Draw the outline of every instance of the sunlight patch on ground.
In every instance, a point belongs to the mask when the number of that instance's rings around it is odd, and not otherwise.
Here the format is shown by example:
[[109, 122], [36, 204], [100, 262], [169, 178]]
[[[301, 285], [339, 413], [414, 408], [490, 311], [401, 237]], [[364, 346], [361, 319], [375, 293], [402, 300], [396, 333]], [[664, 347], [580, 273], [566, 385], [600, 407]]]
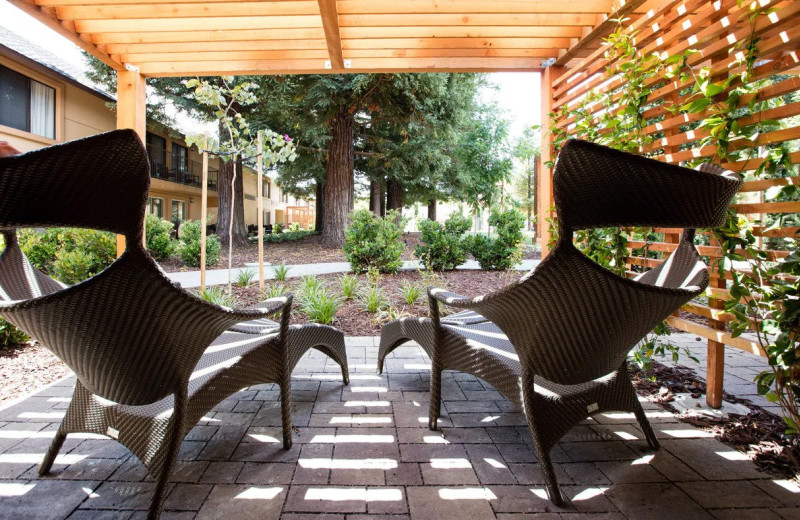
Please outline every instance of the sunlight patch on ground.
[[[44, 453], [8, 453], [4, 454], [0, 454], [0, 463], [19, 464], [37, 464], [41, 463], [45, 455]], [[56, 457], [55, 464], [65, 464], [63, 465], [73, 464], [87, 458], [87, 455], [73, 454], [61, 454]]]
[[431, 467], [437, 469], [468, 469], [473, 468], [471, 464], [467, 459], [463, 458], [430, 458]]
[[34, 488], [36, 484], [8, 483], [0, 483], [0, 497], [7, 497], [22, 496], [28, 493], [32, 489]]
[[606, 492], [610, 488], [604, 487], [592, 487], [584, 490], [577, 494], [571, 501], [577, 501], [588, 500], [597, 496], [601, 495]]
[[380, 469], [385, 470], [398, 468], [398, 461], [386, 458], [364, 459], [340, 459], [318, 458], [302, 458], [297, 460], [301, 467], [311, 469]]
[[365, 416], [345, 417], [339, 416], [330, 418], [330, 424], [392, 424], [392, 417], [372, 416]]
[[271, 487], [267, 488], [251, 487], [234, 497], [235, 499], [258, 500], [269, 500], [273, 499], [279, 495], [283, 489], [282, 487]]
[[396, 440], [393, 435], [372, 435], [364, 434], [362, 435], [316, 435], [312, 438], [311, 443], [326, 443], [331, 444], [354, 443], [392, 443]]
[[496, 496], [492, 491], [487, 488], [443, 488], [438, 491], [440, 498], [447, 500], [493, 500], [498, 498]]
[[716, 454], [728, 460], [733, 461], [749, 461], [750, 459], [746, 454], [736, 451], [717, 451]]

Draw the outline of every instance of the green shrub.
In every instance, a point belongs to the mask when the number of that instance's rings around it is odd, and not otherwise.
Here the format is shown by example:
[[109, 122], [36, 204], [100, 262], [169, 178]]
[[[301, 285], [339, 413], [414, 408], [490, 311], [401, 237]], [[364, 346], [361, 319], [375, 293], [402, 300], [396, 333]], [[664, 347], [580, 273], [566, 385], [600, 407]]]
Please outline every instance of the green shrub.
[[515, 210], [508, 210], [503, 212], [492, 211], [489, 220], [489, 225], [495, 228], [498, 237], [492, 239], [482, 235], [475, 235], [471, 241], [471, 252], [473, 256], [484, 270], [506, 270], [512, 268], [522, 259], [524, 239], [522, 231], [524, 220], [522, 214]]
[[316, 290], [305, 295], [303, 299], [301, 308], [312, 322], [328, 325], [332, 323], [336, 313], [342, 304], [341, 298], [328, 294], [324, 287], [319, 286]]
[[470, 229], [471, 223], [469, 218], [459, 213], [453, 213], [443, 224], [429, 220], [420, 221], [421, 243], [415, 249], [415, 254], [420, 260], [426, 269], [440, 271], [454, 269], [466, 260], [468, 248], [468, 241], [462, 236]]
[[35, 267], [66, 284], [76, 284], [102, 271], [116, 259], [116, 236], [112, 233], [88, 229], [66, 228], [49, 228], [42, 232], [31, 229], [20, 230], [18, 234], [20, 247]]
[[324, 288], [324, 282], [316, 277], [313, 273], [309, 275], [305, 275], [301, 277], [301, 282], [297, 291], [301, 300], [305, 300], [312, 297]]
[[389, 211], [385, 218], [376, 217], [373, 213], [367, 210], [359, 210], [351, 214], [352, 224], [347, 228], [344, 249], [345, 256], [354, 272], [363, 272], [372, 267], [382, 272], [396, 272], [402, 265], [401, 257], [406, 245], [401, 241], [402, 231], [404, 224], [401, 218], [400, 226], [394, 222], [398, 217], [397, 211]]
[[235, 278], [235, 285], [242, 287], [247, 287], [251, 284], [253, 279], [255, 276], [255, 272], [250, 268], [238, 271]]
[[275, 280], [280, 281], [285, 281], [289, 272], [291, 268], [287, 266], [282, 262], [282, 263], [278, 265], [273, 267], [273, 269], [275, 276]]
[[420, 287], [413, 283], [409, 282], [405, 282], [401, 287], [401, 292], [403, 296], [404, 301], [409, 305], [413, 305], [420, 297], [422, 292]]
[[[201, 255], [200, 238], [201, 232], [200, 221], [185, 221], [182, 226], [182, 234], [179, 241], [178, 250], [181, 259], [187, 266], [194, 267], [199, 267]], [[216, 264], [219, 260], [221, 246], [217, 235], [208, 235], [206, 241], [206, 267]]]
[[225, 307], [231, 308], [235, 306], [237, 302], [236, 298], [225, 290], [222, 286], [210, 286], [200, 293], [200, 297], [204, 300], [211, 303]]
[[358, 284], [358, 279], [356, 276], [345, 274], [340, 277], [340, 287], [345, 298], [347, 300], [353, 299], [356, 296]]
[[383, 290], [378, 285], [372, 285], [361, 294], [362, 302], [366, 311], [370, 313], [376, 313], [382, 310], [387, 306], [389, 302]]
[[176, 248], [175, 241], [170, 234], [174, 228], [172, 222], [160, 218], [152, 214], [146, 215], [146, 228], [145, 232], [146, 238], [146, 248], [155, 260], [161, 261], [169, 259], [174, 253]]
[[268, 286], [263, 293], [263, 297], [266, 299], [275, 298], [286, 294], [287, 290], [286, 289], [286, 285], [282, 284], [275, 283]]
[[279, 224], [275, 224], [273, 228], [273, 234], [279, 234], [283, 233], [284, 229], [284, 227], [283, 225], [278, 223]]
[[[281, 232], [264, 235], [264, 243], [277, 243], [299, 241], [315, 233], [314, 231], [308, 230], [293, 230], [295, 231]], [[258, 240], [257, 235], [250, 238], [253, 242]]]
[[12, 346], [26, 342], [29, 338], [26, 334], [11, 324], [1, 318], [0, 319], [0, 348]]

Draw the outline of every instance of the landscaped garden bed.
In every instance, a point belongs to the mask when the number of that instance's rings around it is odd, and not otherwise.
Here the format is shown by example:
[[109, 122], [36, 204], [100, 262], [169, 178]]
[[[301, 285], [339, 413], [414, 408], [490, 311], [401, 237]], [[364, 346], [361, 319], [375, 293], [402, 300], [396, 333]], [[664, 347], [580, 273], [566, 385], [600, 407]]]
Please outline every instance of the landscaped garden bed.
[[[345, 262], [346, 258], [340, 247], [327, 247], [320, 244], [321, 239], [320, 235], [310, 235], [299, 240], [277, 243], [265, 243], [264, 248], [264, 257], [265, 263], [275, 265], [282, 263], [289, 265], [334, 262]], [[243, 245], [234, 245], [234, 252], [232, 265], [239, 267], [258, 262], [258, 243], [251, 242]], [[416, 260], [414, 253], [415, 247], [420, 243], [420, 234], [416, 232], [403, 233], [403, 239], [406, 245], [402, 255], [402, 260]], [[175, 272], [183, 270], [195, 270], [199, 268], [187, 266], [177, 255], [158, 262], [166, 272]], [[209, 269], [226, 269], [228, 256], [226, 247], [223, 243], [218, 262], [208, 266]], [[541, 255], [537, 248], [527, 247], [524, 253], [523, 259], [539, 259]]]
[[[368, 336], [379, 335], [382, 326], [388, 321], [403, 316], [428, 316], [428, 304], [425, 287], [427, 282], [466, 295], [479, 295], [495, 291], [519, 278], [522, 273], [513, 271], [501, 272], [473, 271], [458, 270], [435, 275], [422, 271], [402, 271], [392, 275], [380, 275], [375, 284], [367, 274], [355, 275], [357, 282], [355, 297], [346, 300], [341, 287], [343, 275], [324, 275], [315, 277], [328, 294], [342, 301], [331, 324], [344, 332], [346, 336]], [[298, 323], [311, 321], [307, 313], [303, 311], [303, 287], [305, 278], [289, 278], [285, 281], [271, 281], [265, 285], [265, 293], [281, 288], [296, 295], [292, 321]], [[233, 286], [234, 302], [240, 306], [252, 304], [262, 300], [269, 295], [260, 293], [257, 282], [245, 287]], [[377, 312], [366, 311], [371, 288], [377, 285], [377, 299], [379, 304]], [[410, 304], [405, 299], [402, 288], [412, 286], [418, 290], [419, 295], [415, 302]]]

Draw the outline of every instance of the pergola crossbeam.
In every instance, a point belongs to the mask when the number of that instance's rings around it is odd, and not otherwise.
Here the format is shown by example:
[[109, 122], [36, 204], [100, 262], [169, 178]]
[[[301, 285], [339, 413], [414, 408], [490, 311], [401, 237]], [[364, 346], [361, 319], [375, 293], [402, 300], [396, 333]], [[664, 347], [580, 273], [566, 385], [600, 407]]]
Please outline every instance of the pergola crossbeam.
[[324, 32], [327, 44], [331, 70], [343, 70], [345, 66], [344, 64], [342, 44], [340, 33], [340, 21], [336, 0], [318, 0], [318, 4]]
[[601, 22], [621, 13], [636, 17], [644, 11], [636, 9], [646, 0], [629, 0], [619, 9], [619, 0], [572, 0], [566, 3], [549, 0], [135, 0], [9, 0], [117, 70], [135, 66], [144, 75], [203, 75], [356, 72], [382, 72], [539, 70], [544, 60], [560, 56], [564, 59], [587, 56], [595, 47], [583, 45], [583, 37], [604, 31], [608, 26]]
[[556, 65], [565, 65], [572, 59], [576, 57], [584, 50], [612, 31], [613, 27], [618, 23], [616, 20], [623, 18], [645, 3], [648, 0], [621, 0], [612, 14], [605, 16], [585, 34], [584, 34], [565, 50], [560, 53], [556, 61]]
[[113, 60], [110, 56], [82, 37], [76, 31], [72, 22], [64, 24], [53, 11], [46, 7], [40, 7], [32, 0], [7, 0], [12, 4], [23, 11], [37, 19], [51, 29], [74, 42], [79, 47], [100, 60], [115, 70], [119, 71], [124, 69], [122, 64]]

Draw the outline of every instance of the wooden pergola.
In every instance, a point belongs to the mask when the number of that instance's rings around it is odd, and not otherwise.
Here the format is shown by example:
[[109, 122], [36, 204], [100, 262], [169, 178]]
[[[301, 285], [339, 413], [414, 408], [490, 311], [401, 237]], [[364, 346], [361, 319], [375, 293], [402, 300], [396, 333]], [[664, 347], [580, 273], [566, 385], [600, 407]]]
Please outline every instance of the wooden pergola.
[[[237, 0], [8, 0], [114, 69], [118, 72], [117, 127], [134, 129], [145, 137], [145, 78], [257, 74], [543, 71], [542, 115], [551, 111], [552, 65], [568, 65], [596, 52], [602, 40], [615, 26], [617, 17], [640, 19], [657, 0]], [[551, 208], [552, 198], [547, 175], [543, 175], [539, 208]]]
[[[118, 74], [117, 125], [145, 134], [145, 81], [146, 77], [259, 74], [541, 71], [543, 140], [537, 187], [539, 237], [545, 254], [549, 237], [547, 221], [553, 203], [551, 171], [547, 168], [553, 152], [553, 129], [572, 135], [580, 134], [575, 107], [581, 107], [585, 126], [597, 127], [603, 114], [626, 109], [619, 103], [622, 78], [606, 76], [617, 58], [604, 56], [601, 40], [617, 27], [617, 19], [626, 18], [624, 32], [635, 36], [637, 48], [649, 55], [674, 56], [693, 49], [685, 64], [696, 70], [705, 69], [715, 80], [737, 74], [741, 68], [739, 43], [757, 35], [759, 59], [753, 70], [753, 81], [766, 80], [753, 95], [740, 98], [739, 105], [783, 99], [800, 89], [800, 1], [790, 0], [667, 0], [204, 0], [8, 0], [115, 69]], [[695, 125], [704, 115], [669, 111], [687, 100], [695, 80], [664, 76], [647, 79], [649, 106], [641, 116], [649, 122], [642, 132], [654, 138], [643, 151], [672, 164], [715, 155], [715, 148], [701, 140], [709, 134]], [[758, 344], [726, 332], [724, 323], [732, 318], [723, 311], [727, 280], [712, 273], [708, 304], [690, 303], [682, 310], [707, 321], [705, 326], [677, 316], [670, 317], [670, 325], [708, 339], [708, 403], [715, 407], [721, 403], [724, 346], [763, 354]], [[781, 121], [782, 127], [735, 143], [754, 152], [750, 157], [723, 165], [741, 173], [756, 171], [766, 160], [763, 147], [784, 143], [790, 150], [789, 163], [800, 164], [800, 102], [789, 101], [741, 120], [744, 125], [762, 119]], [[731, 207], [742, 214], [800, 213], [800, 202], [765, 202], [765, 190], [798, 182], [795, 177], [747, 181], [742, 191], [761, 197]], [[657, 243], [629, 241], [629, 266], [655, 266], [664, 259], [647, 256], [647, 250], [667, 253], [675, 249], [679, 230], [655, 229], [664, 238]], [[761, 240], [797, 231], [796, 226], [776, 230], [755, 229]], [[752, 5], [770, 8], [770, 14], [751, 21]], [[701, 246], [701, 253], [715, 259], [721, 254], [718, 245]], [[594, 92], [609, 93], [608, 104], [590, 100]], [[785, 251], [769, 251], [772, 258], [781, 258]], [[644, 255], [637, 256], [636, 248], [645, 247]]]

